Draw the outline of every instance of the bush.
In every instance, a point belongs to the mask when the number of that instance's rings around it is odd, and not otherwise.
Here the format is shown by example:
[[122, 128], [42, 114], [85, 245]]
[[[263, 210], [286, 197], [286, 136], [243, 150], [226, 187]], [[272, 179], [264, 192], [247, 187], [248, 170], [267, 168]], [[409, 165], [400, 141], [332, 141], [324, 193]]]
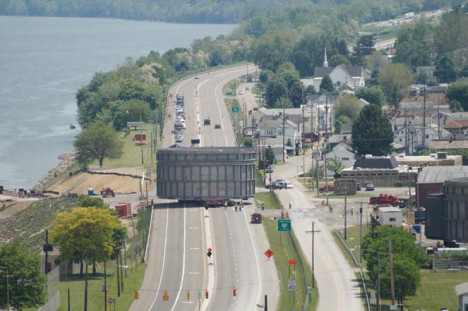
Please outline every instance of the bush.
[[397, 181], [394, 183], [394, 187], [403, 187], [403, 182], [401, 181]]

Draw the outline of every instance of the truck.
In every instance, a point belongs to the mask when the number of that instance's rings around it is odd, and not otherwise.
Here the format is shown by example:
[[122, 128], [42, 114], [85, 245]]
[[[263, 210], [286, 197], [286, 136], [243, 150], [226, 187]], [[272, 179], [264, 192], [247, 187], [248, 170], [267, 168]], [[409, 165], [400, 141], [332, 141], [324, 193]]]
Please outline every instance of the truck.
[[114, 190], [109, 187], [105, 187], [101, 189], [100, 193], [104, 199], [105, 198], [108, 196], [109, 196], [115, 197], [115, 193]]
[[375, 197], [370, 197], [369, 203], [372, 204], [389, 204], [393, 206], [398, 206], [400, 202], [400, 200], [396, 197], [391, 195], [383, 194], [379, 194], [379, 196]]
[[414, 18], [415, 14], [414, 12], [409, 12], [405, 14], [404, 17], [406, 19], [410, 19]]

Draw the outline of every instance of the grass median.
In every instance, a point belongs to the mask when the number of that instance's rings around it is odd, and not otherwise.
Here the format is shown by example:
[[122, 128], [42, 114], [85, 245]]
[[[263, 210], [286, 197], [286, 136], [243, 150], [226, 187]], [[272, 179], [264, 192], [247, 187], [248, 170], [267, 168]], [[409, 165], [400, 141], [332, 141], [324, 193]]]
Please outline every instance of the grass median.
[[[277, 310], [301, 310], [306, 300], [307, 292], [307, 286], [311, 286], [311, 270], [295, 236], [293, 229], [290, 233], [286, 232], [279, 233], [277, 229], [277, 220], [275, 220], [264, 217], [263, 225], [265, 229], [270, 245], [270, 249], [274, 252], [274, 258], [280, 282], [280, 296]], [[256, 205], [260, 207], [259, 202], [265, 202], [265, 209], [272, 209], [276, 208], [272, 194], [268, 193], [255, 194]], [[316, 288], [312, 290], [312, 294], [308, 302], [309, 304], [306, 310], [312, 311], [316, 309], [318, 298], [318, 292]], [[296, 280], [296, 291], [288, 291], [288, 280]], [[291, 265], [287, 262], [292, 259], [298, 263]], [[298, 247], [294, 248], [294, 243]]]

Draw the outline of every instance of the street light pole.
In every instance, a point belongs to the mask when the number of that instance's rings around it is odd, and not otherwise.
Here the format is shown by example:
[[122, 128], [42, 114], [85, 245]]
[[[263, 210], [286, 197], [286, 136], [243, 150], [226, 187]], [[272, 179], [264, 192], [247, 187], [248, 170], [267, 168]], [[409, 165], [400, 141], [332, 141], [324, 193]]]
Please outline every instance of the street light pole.
[[345, 203], [344, 208], [345, 218], [344, 216], [345, 221], [344, 226], [344, 237], [346, 241], [347, 239], [347, 190], [346, 188], [345, 197], [344, 203]]

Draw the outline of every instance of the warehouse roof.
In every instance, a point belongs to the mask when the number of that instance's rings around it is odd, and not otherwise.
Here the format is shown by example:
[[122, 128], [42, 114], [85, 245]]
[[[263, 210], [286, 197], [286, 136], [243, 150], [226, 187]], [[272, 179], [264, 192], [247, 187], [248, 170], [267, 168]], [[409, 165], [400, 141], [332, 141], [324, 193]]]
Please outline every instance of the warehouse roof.
[[447, 180], [455, 178], [459, 178], [468, 177], [468, 166], [427, 166], [429, 167], [424, 167], [418, 177], [418, 184], [425, 183], [442, 183]]

